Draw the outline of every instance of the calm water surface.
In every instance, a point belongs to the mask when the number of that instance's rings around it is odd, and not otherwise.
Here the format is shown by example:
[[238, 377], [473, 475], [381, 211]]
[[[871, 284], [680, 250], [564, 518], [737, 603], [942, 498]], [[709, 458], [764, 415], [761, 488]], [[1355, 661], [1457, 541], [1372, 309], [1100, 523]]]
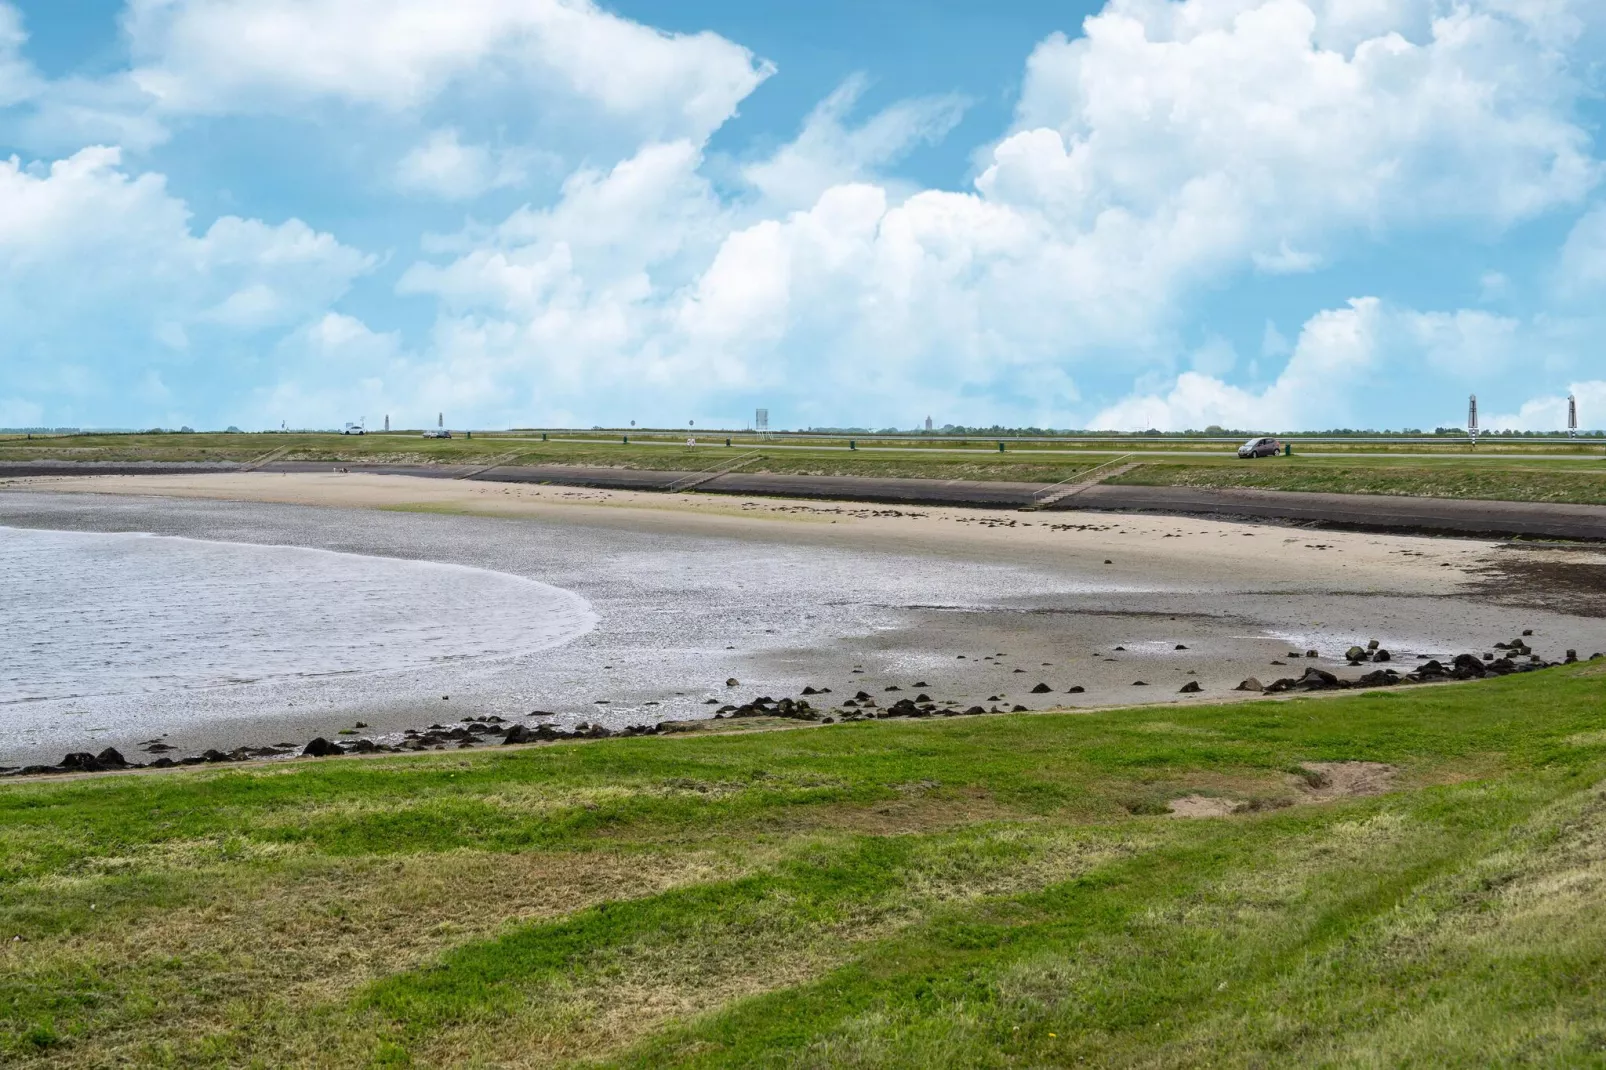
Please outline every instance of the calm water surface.
[[251, 685], [262, 689], [313, 678], [384, 672], [526, 654], [563, 644], [592, 629], [597, 619], [583, 597], [535, 580], [459, 565], [366, 556], [295, 547], [253, 545], [151, 535], [42, 531], [0, 527], [0, 733], [5, 730], [7, 708]]

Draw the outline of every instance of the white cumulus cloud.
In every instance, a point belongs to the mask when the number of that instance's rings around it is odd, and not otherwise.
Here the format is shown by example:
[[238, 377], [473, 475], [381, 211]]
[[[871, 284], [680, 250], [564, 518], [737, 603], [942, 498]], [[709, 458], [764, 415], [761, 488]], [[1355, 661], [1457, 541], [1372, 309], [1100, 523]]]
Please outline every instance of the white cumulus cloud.
[[632, 119], [654, 136], [704, 136], [724, 122], [772, 69], [742, 47], [712, 33], [669, 34], [607, 12], [586, 0], [369, 0], [131, 0], [124, 22], [137, 60], [133, 78], [167, 110], [207, 114], [294, 109], [320, 99], [336, 99], [393, 110], [419, 108], [464, 81], [514, 83], [526, 92], [587, 101], [608, 115]]
[[[225, 215], [197, 234], [185, 203], [169, 194], [164, 177], [154, 173], [132, 174], [123, 169], [118, 149], [95, 146], [45, 166], [24, 166], [18, 159], [0, 160], [0, 321], [9, 325], [0, 339], [0, 391], [22, 380], [36, 391], [115, 402], [119, 382], [146, 381], [151, 361], [184, 362], [196, 372], [217, 370], [196, 360], [217, 361], [221, 351], [266, 328], [286, 327], [325, 308], [373, 265], [373, 259], [294, 219], [276, 225]], [[107, 353], [126, 354], [112, 375], [86, 375], [75, 370], [104, 359]], [[191, 344], [197, 331], [219, 347], [200, 356]]]

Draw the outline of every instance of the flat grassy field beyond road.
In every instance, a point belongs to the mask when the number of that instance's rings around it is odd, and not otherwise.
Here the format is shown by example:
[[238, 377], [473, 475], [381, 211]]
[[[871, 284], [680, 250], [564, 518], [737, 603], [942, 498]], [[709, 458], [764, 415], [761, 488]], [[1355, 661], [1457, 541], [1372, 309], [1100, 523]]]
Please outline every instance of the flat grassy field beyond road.
[[[1224, 706], [865, 723], [783, 731], [708, 732], [524, 749], [5, 784], [0, 792], [0, 1058], [6, 1065], [540, 1065], [863, 1067], [1594, 1064], [1606, 1055], [1606, 665], [1598, 662], [1483, 683]], [[1237, 812], [1194, 820], [1166, 815], [1172, 803], [1198, 813]]]
[[683, 437], [658, 434], [615, 435], [553, 432], [545, 443], [538, 432], [500, 432], [430, 441], [411, 433], [344, 436], [333, 434], [104, 434], [35, 438], [0, 436], [0, 464], [26, 461], [248, 463], [252, 461], [412, 465], [571, 465], [661, 471], [704, 471], [745, 456], [743, 473], [1057, 483], [1104, 466], [1131, 460], [1140, 466], [1111, 481], [1125, 484], [1384, 494], [1606, 505], [1606, 446], [1600, 441], [1487, 440], [1474, 451], [1464, 443], [1295, 442], [1295, 456], [1240, 462], [1231, 445], [1182, 439], [1157, 442], [1090, 438], [1069, 443], [1011, 439], [999, 453], [996, 440], [863, 439], [850, 451], [847, 439], [756, 439], [746, 436], [703, 435], [695, 448], [686, 448]]
[[1147, 463], [1109, 481], [1115, 484], [1220, 488], [1251, 488], [1281, 491], [1399, 495], [1444, 498], [1592, 504], [1606, 504], [1606, 462], [1538, 461], [1503, 457], [1430, 460], [1406, 457], [1398, 458], [1369, 458], [1358, 464], [1348, 459], [1314, 459], [1278, 458], [1244, 462], [1183, 463]]

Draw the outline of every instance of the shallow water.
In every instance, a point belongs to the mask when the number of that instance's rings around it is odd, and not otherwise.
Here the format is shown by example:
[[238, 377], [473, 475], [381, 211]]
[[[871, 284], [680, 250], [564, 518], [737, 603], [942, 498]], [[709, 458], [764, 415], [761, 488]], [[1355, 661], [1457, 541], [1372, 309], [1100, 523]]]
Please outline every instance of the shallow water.
[[29, 729], [27, 711], [78, 703], [110, 718], [127, 702], [146, 706], [159, 695], [251, 686], [265, 696], [315, 678], [387, 674], [435, 665], [527, 655], [567, 643], [593, 628], [597, 617], [581, 596], [531, 579], [472, 567], [307, 549], [125, 533], [63, 532], [0, 528], [0, 726], [13, 733]]
[[[1400, 657], [1470, 651], [1529, 627], [1547, 658], [1569, 647], [1606, 650], [1606, 622], [1550, 610], [1510, 609], [1464, 594], [1425, 596], [1333, 587], [1325, 580], [1267, 591], [1187, 571], [1120, 577], [1053, 557], [1017, 561], [836, 543], [817, 525], [756, 525], [737, 536], [636, 528], [633, 520], [512, 519], [230, 502], [8, 491], [0, 495], [0, 529], [12, 546], [47, 547], [62, 539], [102, 539], [98, 565], [54, 569], [57, 579], [0, 586], [0, 685], [46, 698], [0, 704], [0, 765], [59, 760], [62, 753], [112, 745], [143, 758], [139, 742], [161, 734], [181, 752], [334, 736], [361, 720], [375, 739], [471, 715], [525, 718], [549, 710], [559, 723], [633, 724], [710, 715], [719, 704], [828, 686], [836, 696], [913, 686], [961, 704], [1107, 705], [1172, 698], [1185, 681], [1201, 682], [1208, 702], [1248, 676], [1298, 675], [1285, 654], [1315, 646], [1328, 654], [1322, 667], [1347, 672], [1334, 653], [1376, 637]], [[192, 563], [137, 582], [115, 563], [158, 564], [137, 554], [166, 547]], [[168, 608], [156, 633], [172, 640], [156, 646], [146, 620], [184, 589], [192, 609]], [[565, 597], [588, 615], [572, 632], [548, 616]], [[23, 669], [9, 663], [12, 648], [29, 650]], [[138, 664], [154, 650], [167, 652], [158, 666]], [[0, 561], [6, 581], [21, 561]], [[1039, 679], [1057, 694], [1032, 694]]]

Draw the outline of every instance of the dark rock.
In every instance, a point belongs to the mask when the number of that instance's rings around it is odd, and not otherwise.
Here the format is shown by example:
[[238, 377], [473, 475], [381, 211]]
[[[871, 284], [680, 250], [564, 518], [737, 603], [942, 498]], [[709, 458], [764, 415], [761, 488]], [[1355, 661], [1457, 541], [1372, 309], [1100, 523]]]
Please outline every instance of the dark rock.
[[1318, 652], [1314, 649], [1310, 649], [1305, 652], [1305, 658], [1315, 658], [1319, 657]]
[[121, 753], [114, 748], [108, 747], [95, 756], [98, 763], [109, 768], [125, 768], [129, 764]]
[[1455, 671], [1473, 676], [1480, 676], [1484, 674], [1484, 667], [1480, 659], [1471, 654], [1462, 654], [1456, 656], [1451, 665]]
[[1570, 664], [1578, 661], [1577, 653], [1575, 649], [1568, 649], [1565, 654], [1565, 662]]
[[895, 685], [890, 685], [886, 687], [885, 686], [884, 691], [891, 692], [899, 691], [903, 690], [899, 686]]
[[979, 715], [987, 712], [983, 707], [977, 706], [973, 706], [963, 711], [969, 715]]
[[1309, 689], [1321, 689], [1336, 688], [1344, 686], [1340, 680], [1333, 674], [1317, 668], [1312, 667], [1307, 669], [1303, 677], [1298, 681], [1298, 686]]
[[361, 754], [369, 754], [378, 752], [381, 748], [375, 742], [369, 739], [360, 739], [349, 745], [350, 752]]
[[1148, 686], [1146, 682], [1141, 680], [1136, 680], [1132, 686]]
[[97, 772], [104, 771], [105, 767], [96, 758], [93, 754], [86, 752], [75, 752], [66, 754], [60, 763], [57, 771], [86, 772]]
[[1029, 712], [1028, 708], [1022, 705], [1017, 704], [1012, 707], [1012, 712]]
[[1368, 687], [1391, 686], [1399, 682], [1401, 676], [1391, 670], [1376, 670], [1361, 677], [1355, 682], [1357, 686]]
[[1202, 692], [1202, 688], [1197, 681], [1189, 681], [1180, 688], [1179, 693], [1185, 693], [1189, 694]]
[[323, 737], [317, 737], [306, 745], [302, 752], [302, 756], [320, 757], [341, 755], [345, 753], [344, 749], [339, 745], [330, 741]]
[[1363, 660], [1367, 657], [1367, 651], [1358, 645], [1353, 645], [1345, 652], [1346, 659], [1353, 663], [1357, 663]]
[[1525, 637], [1531, 636], [1534, 634], [1532, 629], [1524, 629], [1521, 634]]
[[727, 679], [726, 684], [727, 687], [734, 687], [739, 686], [739, 680], [733, 677]]
[[1042, 694], [1051, 693], [1053, 689], [1045, 683], [1039, 683], [1031, 689], [1031, 694]]
[[1066, 694], [1078, 694], [1085, 693], [1085, 688], [1080, 685], [1075, 685], [1067, 689]]
[[1252, 677], [1244, 680], [1233, 689], [1240, 691], [1249, 691], [1260, 692], [1266, 690], [1258, 679]]
[[1378, 663], [1385, 663], [1391, 661], [1391, 653], [1386, 649], [1380, 648], [1374, 651], [1372, 658], [1373, 662]]
[[1184, 644], [1179, 643], [1174, 646], [1174, 650], [1185, 650], [1190, 649]]
[[820, 692], [812, 686], [806, 686], [802, 689], [801, 694], [807, 696], [819, 694]]
[[914, 701], [918, 703], [929, 703], [933, 701], [930, 696], [924, 693], [921, 693], [916, 696]]
[[224, 763], [236, 760], [233, 756], [226, 754], [215, 749], [208, 749], [201, 754], [202, 760], [208, 763]]
[[858, 701], [862, 702], [871, 698], [871, 696], [866, 692], [861, 690], [853, 697]]

